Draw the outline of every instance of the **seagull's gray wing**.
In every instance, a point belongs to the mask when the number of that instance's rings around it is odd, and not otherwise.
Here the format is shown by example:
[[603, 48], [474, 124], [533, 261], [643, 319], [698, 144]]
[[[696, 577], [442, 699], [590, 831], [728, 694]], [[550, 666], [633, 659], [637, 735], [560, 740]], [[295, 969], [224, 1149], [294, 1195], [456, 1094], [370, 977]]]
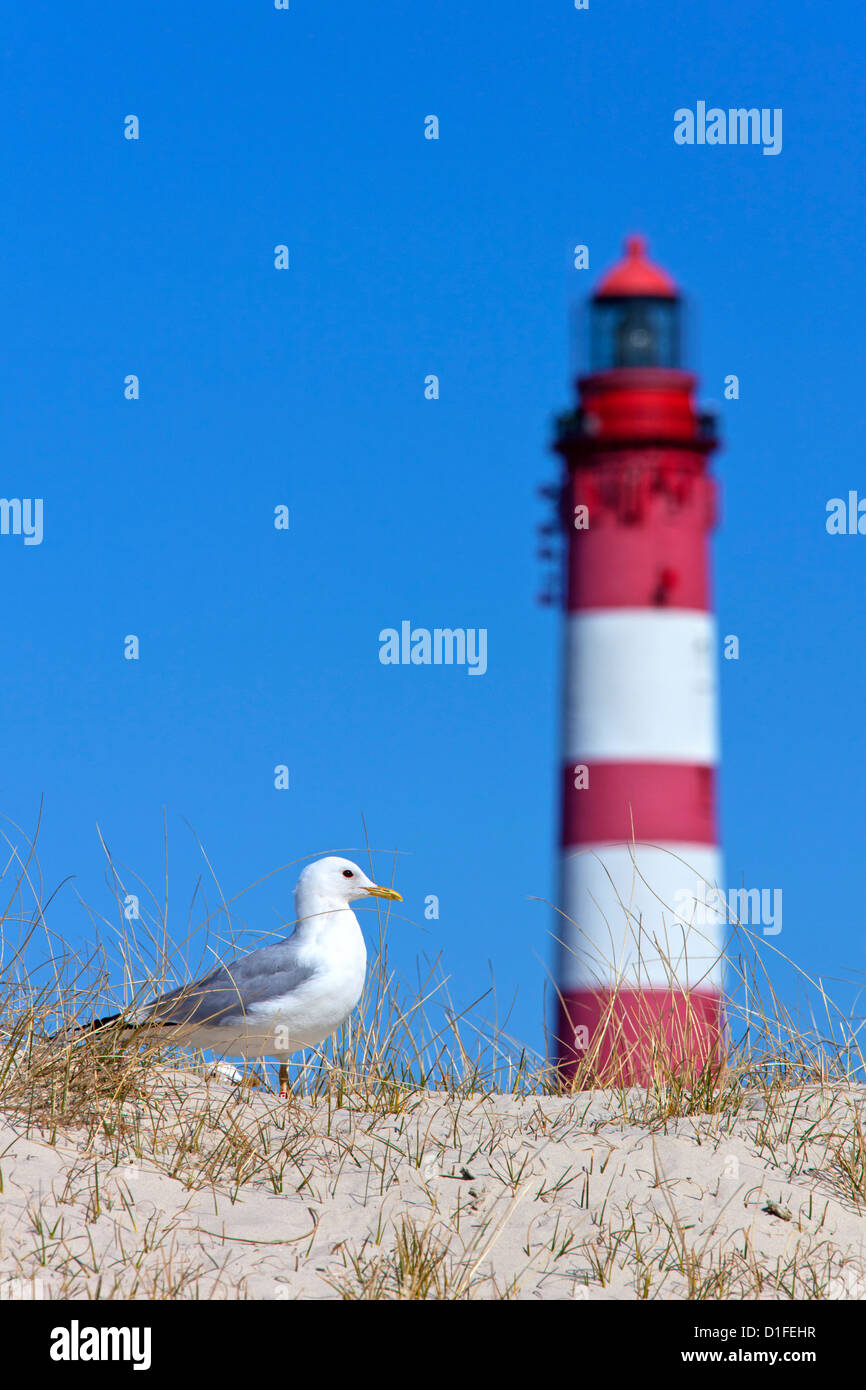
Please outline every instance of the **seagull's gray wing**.
[[289, 994], [316, 974], [316, 967], [300, 963], [297, 958], [298, 943], [289, 938], [284, 941], [255, 950], [219, 967], [203, 979], [168, 992], [147, 1007], [146, 1021], [166, 1026], [241, 1026], [254, 1006], [267, 1004]]

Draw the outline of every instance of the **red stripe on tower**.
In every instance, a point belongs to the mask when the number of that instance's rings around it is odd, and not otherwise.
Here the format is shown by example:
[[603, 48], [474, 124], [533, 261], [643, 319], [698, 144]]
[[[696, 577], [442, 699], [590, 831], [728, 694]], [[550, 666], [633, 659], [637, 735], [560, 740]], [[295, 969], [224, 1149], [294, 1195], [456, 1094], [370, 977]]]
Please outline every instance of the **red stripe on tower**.
[[681, 299], [669, 275], [647, 259], [642, 239], [632, 237], [623, 260], [603, 278], [590, 302], [591, 371], [579, 380], [579, 408], [560, 420], [555, 446], [568, 468], [561, 495], [561, 520], [567, 536], [560, 916], [557, 923], [559, 1005], [555, 1029], [558, 1062], [565, 1079], [645, 1084], [656, 1069], [699, 1067], [721, 1053], [723, 1027], [721, 965], [724, 918], [716, 907], [722, 874], [714, 805], [717, 761], [716, 641], [709, 582], [709, 536], [717, 517], [716, 489], [706, 462], [716, 443], [713, 419], [696, 410], [694, 377], [680, 366]]

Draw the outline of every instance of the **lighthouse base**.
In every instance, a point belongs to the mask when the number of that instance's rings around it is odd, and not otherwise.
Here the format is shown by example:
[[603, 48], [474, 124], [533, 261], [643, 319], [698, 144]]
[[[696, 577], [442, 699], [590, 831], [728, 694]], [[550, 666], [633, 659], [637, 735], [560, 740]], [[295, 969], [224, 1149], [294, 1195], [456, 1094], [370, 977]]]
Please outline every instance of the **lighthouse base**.
[[570, 1089], [587, 1089], [600, 1086], [642, 1086], [676, 1077], [698, 1076], [709, 1065], [720, 1066], [724, 1056], [724, 1017], [720, 993], [691, 991], [687, 994], [663, 989], [621, 990], [570, 991], [560, 1000], [554, 1043], [562, 1084]]

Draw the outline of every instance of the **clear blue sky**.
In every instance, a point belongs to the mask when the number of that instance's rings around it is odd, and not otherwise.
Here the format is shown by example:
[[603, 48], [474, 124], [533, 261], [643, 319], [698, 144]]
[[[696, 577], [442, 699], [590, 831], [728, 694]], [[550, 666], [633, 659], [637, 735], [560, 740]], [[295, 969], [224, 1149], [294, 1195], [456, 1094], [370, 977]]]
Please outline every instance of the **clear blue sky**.
[[[722, 662], [722, 820], [728, 884], [783, 889], [784, 929], [773, 943], [814, 972], [866, 982], [863, 893], [865, 537], [827, 536], [826, 500], [866, 486], [862, 433], [863, 329], [862, 15], [856, 8], [739, 0], [714, 11], [688, 3], [468, 4], [292, 0], [287, 14], [267, 0], [82, 4], [10, 11], [3, 29], [2, 496], [45, 498], [44, 543], [0, 536], [3, 597], [1, 812], [30, 827], [45, 796], [40, 855], [47, 889], [75, 873], [51, 908], [54, 929], [79, 942], [91, 928], [74, 892], [107, 909], [97, 821], [116, 856], [158, 887], [167, 808], [175, 927], [182, 933], [198, 863], [185, 818], [203, 841], [228, 895], [292, 858], [362, 844], [362, 813], [374, 847], [404, 851], [396, 877], [412, 925], [393, 922], [392, 955], [408, 974], [419, 952], [441, 953], [458, 1002], [486, 989], [492, 961], [502, 1008], [518, 988], [513, 1031], [538, 1046], [551, 913], [557, 839], [558, 615], [534, 604], [542, 578], [534, 528], [546, 515], [535, 488], [552, 477], [551, 416], [571, 403], [570, 314], [631, 230], [641, 230], [698, 307], [701, 394], [721, 409], [723, 522], [714, 548], [720, 629], [740, 636], [740, 662]], [[405, 618], [417, 625], [487, 628], [489, 672], [380, 665], [377, 633]], [[783, 151], [674, 144], [674, 110], [696, 104], [783, 108]], [[290, 915], [291, 870], [245, 901], [251, 931]], [[590, 246], [590, 274], [572, 268], [574, 244]], [[740, 376], [741, 400], [722, 401], [725, 374]], [[273, 507], [290, 506], [290, 532], [273, 530]], [[289, 244], [291, 270], [273, 269], [275, 244]], [[424, 922], [424, 895], [440, 896], [440, 920]], [[123, 660], [127, 633], [141, 637], [141, 660]], [[141, 400], [123, 399], [126, 374], [141, 377]], [[273, 789], [275, 764], [290, 766], [290, 790]], [[441, 399], [424, 400], [426, 374], [440, 376]], [[123, 119], [140, 117], [141, 140], [123, 139]], [[439, 142], [424, 140], [425, 115], [441, 120]]]

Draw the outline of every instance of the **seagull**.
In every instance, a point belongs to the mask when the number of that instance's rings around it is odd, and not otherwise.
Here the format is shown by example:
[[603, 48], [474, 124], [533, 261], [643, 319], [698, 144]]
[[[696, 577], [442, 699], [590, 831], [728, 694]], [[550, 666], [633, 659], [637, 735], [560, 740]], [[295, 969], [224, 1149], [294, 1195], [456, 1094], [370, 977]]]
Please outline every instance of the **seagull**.
[[347, 1020], [360, 999], [366, 975], [367, 953], [362, 931], [350, 904], [366, 896], [401, 902], [398, 891], [375, 884], [355, 863], [338, 856], [327, 856], [307, 866], [300, 875], [295, 890], [296, 926], [288, 938], [234, 958], [198, 981], [177, 988], [132, 1011], [95, 1020], [75, 1032], [92, 1032], [118, 1023], [136, 1030], [143, 1028], [172, 1045], [190, 1045], [222, 1054], [257, 1059], [268, 1055], [279, 1059], [280, 1099], [288, 1098], [288, 1057], [297, 1050], [320, 1045]]

